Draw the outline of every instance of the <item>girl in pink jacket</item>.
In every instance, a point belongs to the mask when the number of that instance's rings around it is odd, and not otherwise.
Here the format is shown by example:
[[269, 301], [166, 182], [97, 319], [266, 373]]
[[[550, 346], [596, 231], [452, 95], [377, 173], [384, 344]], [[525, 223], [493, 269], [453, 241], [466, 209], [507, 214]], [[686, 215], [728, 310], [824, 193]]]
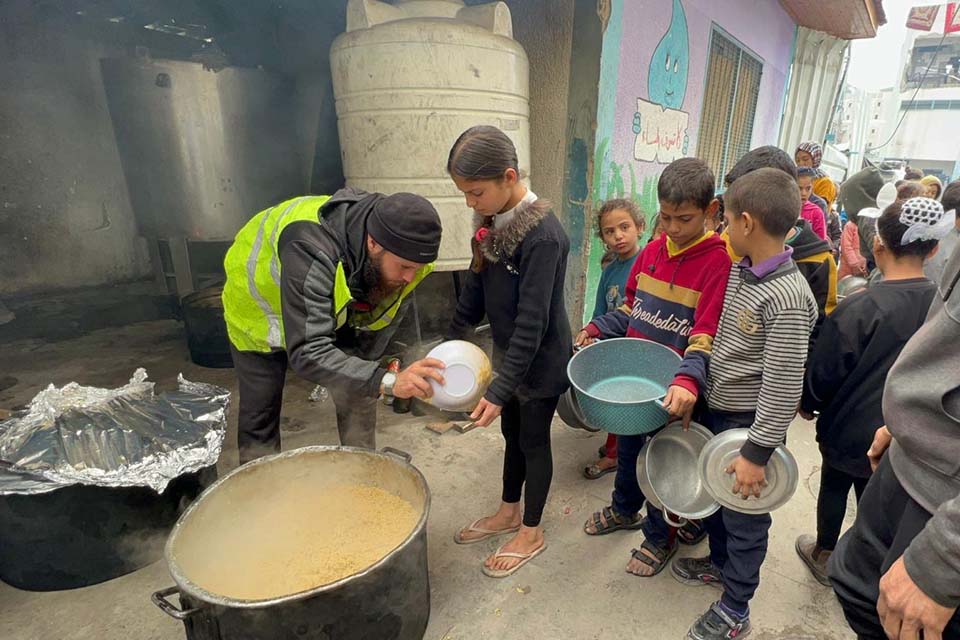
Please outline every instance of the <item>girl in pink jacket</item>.
[[838, 279], [842, 280], [843, 278], [851, 275], [863, 277], [867, 277], [869, 273], [867, 269], [867, 262], [860, 252], [859, 246], [860, 242], [858, 229], [856, 223], [852, 221], [848, 221], [844, 226], [841, 238], [841, 244], [840, 265], [838, 273]]

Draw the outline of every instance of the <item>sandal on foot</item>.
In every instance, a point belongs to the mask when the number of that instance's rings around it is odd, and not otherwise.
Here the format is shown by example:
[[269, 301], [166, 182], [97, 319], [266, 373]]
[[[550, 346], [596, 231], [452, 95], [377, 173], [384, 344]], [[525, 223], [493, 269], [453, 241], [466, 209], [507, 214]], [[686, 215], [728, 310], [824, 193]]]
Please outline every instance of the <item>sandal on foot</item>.
[[[676, 554], [678, 547], [676, 544], [670, 549], [658, 547], [646, 541], [641, 544], [641, 549], [631, 549], [632, 558], [638, 560], [652, 569], [652, 573], [648, 575], [641, 575], [628, 571], [626, 572], [637, 577], [648, 578], [658, 575], [667, 565], [670, 559]], [[654, 557], [647, 556], [644, 550], [653, 555]]]
[[548, 545], [544, 542], [539, 548], [532, 552], [527, 554], [514, 552], [506, 552], [502, 551], [503, 545], [496, 550], [494, 556], [498, 558], [517, 558], [521, 561], [509, 569], [502, 570], [492, 569], [483, 564], [482, 568], [483, 573], [489, 577], [494, 578], [504, 578], [510, 576], [531, 560], [544, 551]]
[[[496, 530], [484, 529], [477, 526], [483, 518], [479, 518], [467, 527], [457, 531], [454, 535], [454, 543], [462, 545], [467, 545], [477, 543], [498, 536], [517, 532], [520, 528], [519, 526], [505, 529]], [[475, 538], [464, 539], [462, 536], [463, 532], [482, 534]]]
[[600, 478], [607, 474], [616, 472], [617, 468], [616, 465], [606, 468], [602, 468], [596, 463], [584, 467], [583, 472], [584, 477], [591, 480]]
[[[602, 508], [602, 512], [595, 512], [591, 520], [584, 524], [584, 532], [588, 535], [605, 535], [618, 530], [636, 530], [641, 528], [642, 518], [639, 513], [629, 517], [621, 515], [609, 506]], [[587, 531], [587, 526], [592, 524], [596, 530], [593, 532]]]
[[707, 533], [702, 520], [688, 520], [683, 526], [677, 530], [677, 538], [680, 543], [689, 546], [694, 546], [698, 544], [706, 538]]

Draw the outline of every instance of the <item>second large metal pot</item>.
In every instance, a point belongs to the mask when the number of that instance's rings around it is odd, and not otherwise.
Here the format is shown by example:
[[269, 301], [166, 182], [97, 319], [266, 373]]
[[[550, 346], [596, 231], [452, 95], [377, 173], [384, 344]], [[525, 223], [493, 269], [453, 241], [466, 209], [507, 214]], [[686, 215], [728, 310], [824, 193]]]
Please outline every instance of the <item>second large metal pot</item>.
[[[160, 495], [148, 487], [112, 487], [75, 484], [44, 493], [0, 495], [0, 580], [20, 589], [46, 591], [78, 588], [103, 582], [137, 570], [160, 559], [162, 555], [164, 540], [188, 503], [216, 478], [216, 466], [176, 477]], [[0, 477], [17, 476], [14, 471], [0, 467]]]
[[[230, 473], [204, 493], [179, 520], [167, 542], [165, 556], [176, 586], [153, 594], [153, 601], [168, 614], [184, 623], [189, 640], [382, 640], [413, 640], [423, 638], [430, 612], [426, 530], [431, 494], [421, 473], [399, 454], [342, 447], [305, 447], [255, 461]], [[272, 491], [277, 491], [277, 477], [287, 478], [292, 470], [306, 479], [324, 473], [334, 474], [339, 482], [375, 485], [412, 503], [421, 515], [414, 529], [399, 546], [364, 571], [308, 591], [267, 600], [238, 600], [209, 592], [193, 582], [178, 562], [178, 547], [203, 541], [214, 546], [225, 525], [219, 518], [207, 517], [211, 511], [240, 510], [252, 500], [269, 500]], [[168, 599], [178, 593], [179, 608]]]

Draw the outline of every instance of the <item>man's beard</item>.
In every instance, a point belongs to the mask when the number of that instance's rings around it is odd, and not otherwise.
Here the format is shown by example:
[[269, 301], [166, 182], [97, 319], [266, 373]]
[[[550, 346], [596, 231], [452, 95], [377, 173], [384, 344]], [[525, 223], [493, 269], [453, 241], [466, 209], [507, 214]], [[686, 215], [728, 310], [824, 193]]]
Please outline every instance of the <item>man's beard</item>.
[[363, 287], [366, 294], [366, 302], [374, 306], [394, 295], [405, 283], [390, 283], [385, 280], [382, 269], [382, 263], [383, 255], [368, 254], [363, 266]]

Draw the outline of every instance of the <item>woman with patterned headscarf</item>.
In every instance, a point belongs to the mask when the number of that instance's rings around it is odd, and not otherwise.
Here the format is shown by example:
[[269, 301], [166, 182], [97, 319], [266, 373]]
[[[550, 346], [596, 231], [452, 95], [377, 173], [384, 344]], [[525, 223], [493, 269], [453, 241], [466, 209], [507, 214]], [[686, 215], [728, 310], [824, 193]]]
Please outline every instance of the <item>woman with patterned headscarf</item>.
[[809, 141], [800, 144], [795, 151], [795, 161], [798, 167], [807, 167], [813, 170], [815, 174], [813, 186], [813, 192], [827, 202], [827, 213], [831, 210], [837, 195], [837, 186], [833, 181], [820, 167], [824, 150], [818, 142]]

